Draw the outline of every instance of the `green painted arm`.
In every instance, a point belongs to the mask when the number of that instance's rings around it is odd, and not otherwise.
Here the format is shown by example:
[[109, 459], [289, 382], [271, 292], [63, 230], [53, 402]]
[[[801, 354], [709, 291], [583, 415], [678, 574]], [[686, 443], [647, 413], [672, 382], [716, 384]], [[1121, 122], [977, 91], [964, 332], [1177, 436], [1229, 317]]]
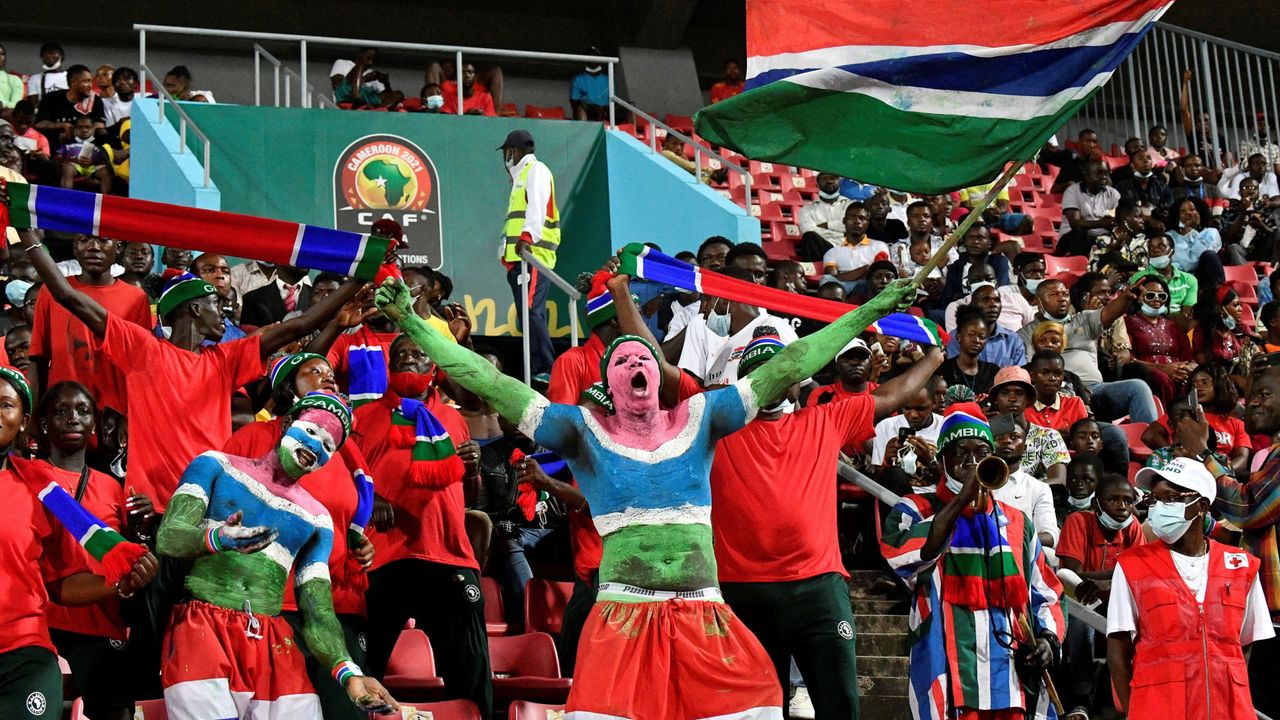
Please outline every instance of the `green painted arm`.
[[375, 293], [375, 302], [380, 311], [399, 325], [406, 335], [427, 352], [433, 362], [448, 373], [451, 379], [489, 404], [502, 416], [512, 423], [520, 424], [527, 408], [542, 397], [525, 385], [501, 372], [490, 363], [472, 351], [448, 339], [436, 329], [430, 326], [413, 311], [410, 293], [405, 283], [389, 278]]
[[352, 659], [345, 645], [344, 636], [333, 607], [330, 581], [317, 578], [309, 580], [296, 589], [297, 602], [303, 620], [301, 633], [308, 648], [326, 669], [331, 669], [339, 662]]
[[890, 284], [887, 288], [865, 304], [849, 312], [819, 331], [793, 343], [746, 378], [745, 382], [749, 382], [758, 407], [766, 407], [782, 397], [791, 386], [812, 376], [828, 364], [853, 339], [904, 302], [914, 298], [917, 286], [905, 279], [899, 279]]
[[192, 495], [179, 494], [173, 497], [167, 507], [157, 534], [156, 549], [158, 554], [178, 558], [195, 558], [209, 554], [204, 541], [205, 533], [199, 527], [199, 523], [204, 517], [206, 510], [206, 503]]

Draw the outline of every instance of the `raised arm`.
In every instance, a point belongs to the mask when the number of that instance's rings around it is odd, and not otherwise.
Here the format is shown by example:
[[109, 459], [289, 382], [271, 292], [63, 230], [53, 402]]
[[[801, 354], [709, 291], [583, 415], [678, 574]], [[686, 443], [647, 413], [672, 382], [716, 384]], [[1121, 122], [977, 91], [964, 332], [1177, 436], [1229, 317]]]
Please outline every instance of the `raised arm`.
[[337, 291], [331, 293], [320, 302], [312, 305], [300, 316], [271, 325], [262, 331], [260, 338], [260, 352], [263, 359], [267, 359], [278, 350], [298, 338], [305, 336], [322, 327], [337, 317], [348, 301], [352, 299], [364, 284], [364, 281], [352, 279], [343, 284]]
[[545, 403], [544, 399], [524, 384], [502, 373], [492, 364], [472, 351], [450, 340], [415, 314], [409, 290], [401, 280], [389, 279], [375, 291], [375, 304], [389, 318], [398, 324], [405, 334], [426, 351], [434, 363], [447, 372], [454, 381], [486, 402], [498, 413], [512, 423], [518, 424], [523, 420], [526, 409], [540, 401]]
[[894, 281], [884, 290], [865, 304], [849, 312], [819, 331], [793, 343], [745, 379], [738, 382], [749, 382], [757, 407], [766, 407], [783, 396], [791, 385], [810, 377], [824, 367], [855, 337], [903, 303], [915, 297], [917, 286], [909, 280], [901, 279]]
[[22, 230], [23, 238], [22, 247], [53, 298], [87, 326], [98, 339], [105, 337], [108, 311], [87, 295], [73, 288], [57, 266], [41, 242], [42, 233], [32, 229]]
[[1192, 71], [1188, 69], [1183, 71], [1180, 96], [1179, 97], [1179, 106], [1182, 123], [1185, 133], [1190, 136], [1193, 132], [1194, 125], [1190, 106], [1190, 83], [1192, 76]]
[[874, 418], [876, 422], [895, 414], [928, 380], [943, 362], [944, 354], [941, 347], [932, 346], [925, 348], [923, 358], [912, 365], [910, 369], [876, 388], [872, 395], [875, 405]]

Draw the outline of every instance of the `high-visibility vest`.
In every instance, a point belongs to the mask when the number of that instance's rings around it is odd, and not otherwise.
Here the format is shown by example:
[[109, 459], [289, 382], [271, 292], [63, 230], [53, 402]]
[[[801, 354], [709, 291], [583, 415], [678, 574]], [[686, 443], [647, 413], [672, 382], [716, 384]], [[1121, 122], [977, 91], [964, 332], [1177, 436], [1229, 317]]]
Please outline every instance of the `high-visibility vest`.
[[1128, 717], [1132, 720], [1169, 720], [1173, 718], [1195, 720], [1248, 720], [1256, 717], [1251, 704], [1247, 667], [1239, 640], [1248, 596], [1259, 570], [1260, 560], [1236, 548], [1209, 541], [1207, 582], [1203, 607], [1198, 604], [1174, 564], [1167, 545], [1157, 542], [1127, 550], [1118, 557], [1138, 609], [1136, 653], [1134, 658]]
[[[504, 230], [505, 242], [503, 257], [504, 261], [510, 263], [518, 263], [521, 259], [517, 252], [517, 243], [520, 239], [528, 205], [526, 187], [530, 170], [537, 160], [526, 164], [516, 178], [511, 191]], [[549, 210], [544, 223], [540, 237], [532, 239], [531, 254], [549, 268], [555, 268], [556, 254], [561, 235], [558, 209], [555, 197], [554, 177], [551, 177], [551, 197]]]

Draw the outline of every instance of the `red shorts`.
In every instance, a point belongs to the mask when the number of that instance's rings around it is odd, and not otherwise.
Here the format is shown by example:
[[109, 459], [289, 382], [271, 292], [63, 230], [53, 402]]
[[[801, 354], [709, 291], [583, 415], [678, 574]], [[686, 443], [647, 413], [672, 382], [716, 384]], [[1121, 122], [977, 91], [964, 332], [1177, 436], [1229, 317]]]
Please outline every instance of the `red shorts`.
[[320, 717], [320, 703], [308, 678], [301, 649], [296, 645], [290, 626], [283, 618], [235, 611], [194, 600], [174, 607], [165, 642], [165, 652], [161, 673], [166, 707], [170, 720], [207, 720], [211, 718], [234, 718], [275, 719]]
[[772, 663], [754, 635], [736, 618], [727, 604], [712, 601], [675, 599], [659, 602], [596, 602], [583, 629], [572, 690], [566, 707], [566, 720], [694, 720], [701, 717], [729, 720], [781, 720], [781, 688]]

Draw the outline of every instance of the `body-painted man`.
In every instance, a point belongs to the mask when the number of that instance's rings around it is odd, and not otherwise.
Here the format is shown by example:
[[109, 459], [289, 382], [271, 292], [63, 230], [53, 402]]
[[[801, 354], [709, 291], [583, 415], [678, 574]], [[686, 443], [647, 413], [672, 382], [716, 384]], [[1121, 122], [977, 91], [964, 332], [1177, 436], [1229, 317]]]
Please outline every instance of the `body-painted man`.
[[[567, 717], [596, 719], [781, 718], [781, 695], [776, 673], [760, 645], [722, 601], [718, 585], [710, 518], [710, 466], [716, 441], [749, 423], [760, 407], [774, 404], [792, 385], [822, 368], [848, 341], [914, 293], [914, 286], [904, 281], [892, 285], [877, 298], [778, 354], [767, 366], [729, 386], [692, 397], [668, 410], [659, 407], [660, 382], [678, 382], [678, 369], [668, 365], [649, 339], [620, 336], [604, 351], [601, 373], [616, 410], [552, 404], [470, 351], [451, 344], [413, 313], [409, 291], [402, 283], [388, 282], [376, 292], [376, 303], [459, 384], [481, 397], [528, 436], [563, 456], [584, 491], [604, 543], [597, 604], [584, 630]], [[622, 276], [608, 285], [616, 304], [629, 302], [629, 286]]]
[[310, 651], [327, 666], [355, 703], [372, 712], [396, 710], [396, 704], [377, 681], [363, 676], [348, 654], [333, 607], [328, 562], [333, 542], [333, 523], [325, 508], [297, 483], [305, 475], [324, 466], [335, 455], [351, 430], [350, 410], [334, 394], [310, 393], [295, 405], [277, 447], [261, 457], [245, 458], [212, 451], [199, 455], [186, 470], [163, 519], [157, 540], [160, 553], [195, 560], [184, 585], [192, 600], [175, 606], [167, 635], [162, 677], [168, 713], [174, 720], [259, 717], [319, 717], [320, 703], [306, 675], [303, 656], [286, 621], [279, 615], [290, 568], [295, 568], [296, 599], [303, 620], [301, 636]]

